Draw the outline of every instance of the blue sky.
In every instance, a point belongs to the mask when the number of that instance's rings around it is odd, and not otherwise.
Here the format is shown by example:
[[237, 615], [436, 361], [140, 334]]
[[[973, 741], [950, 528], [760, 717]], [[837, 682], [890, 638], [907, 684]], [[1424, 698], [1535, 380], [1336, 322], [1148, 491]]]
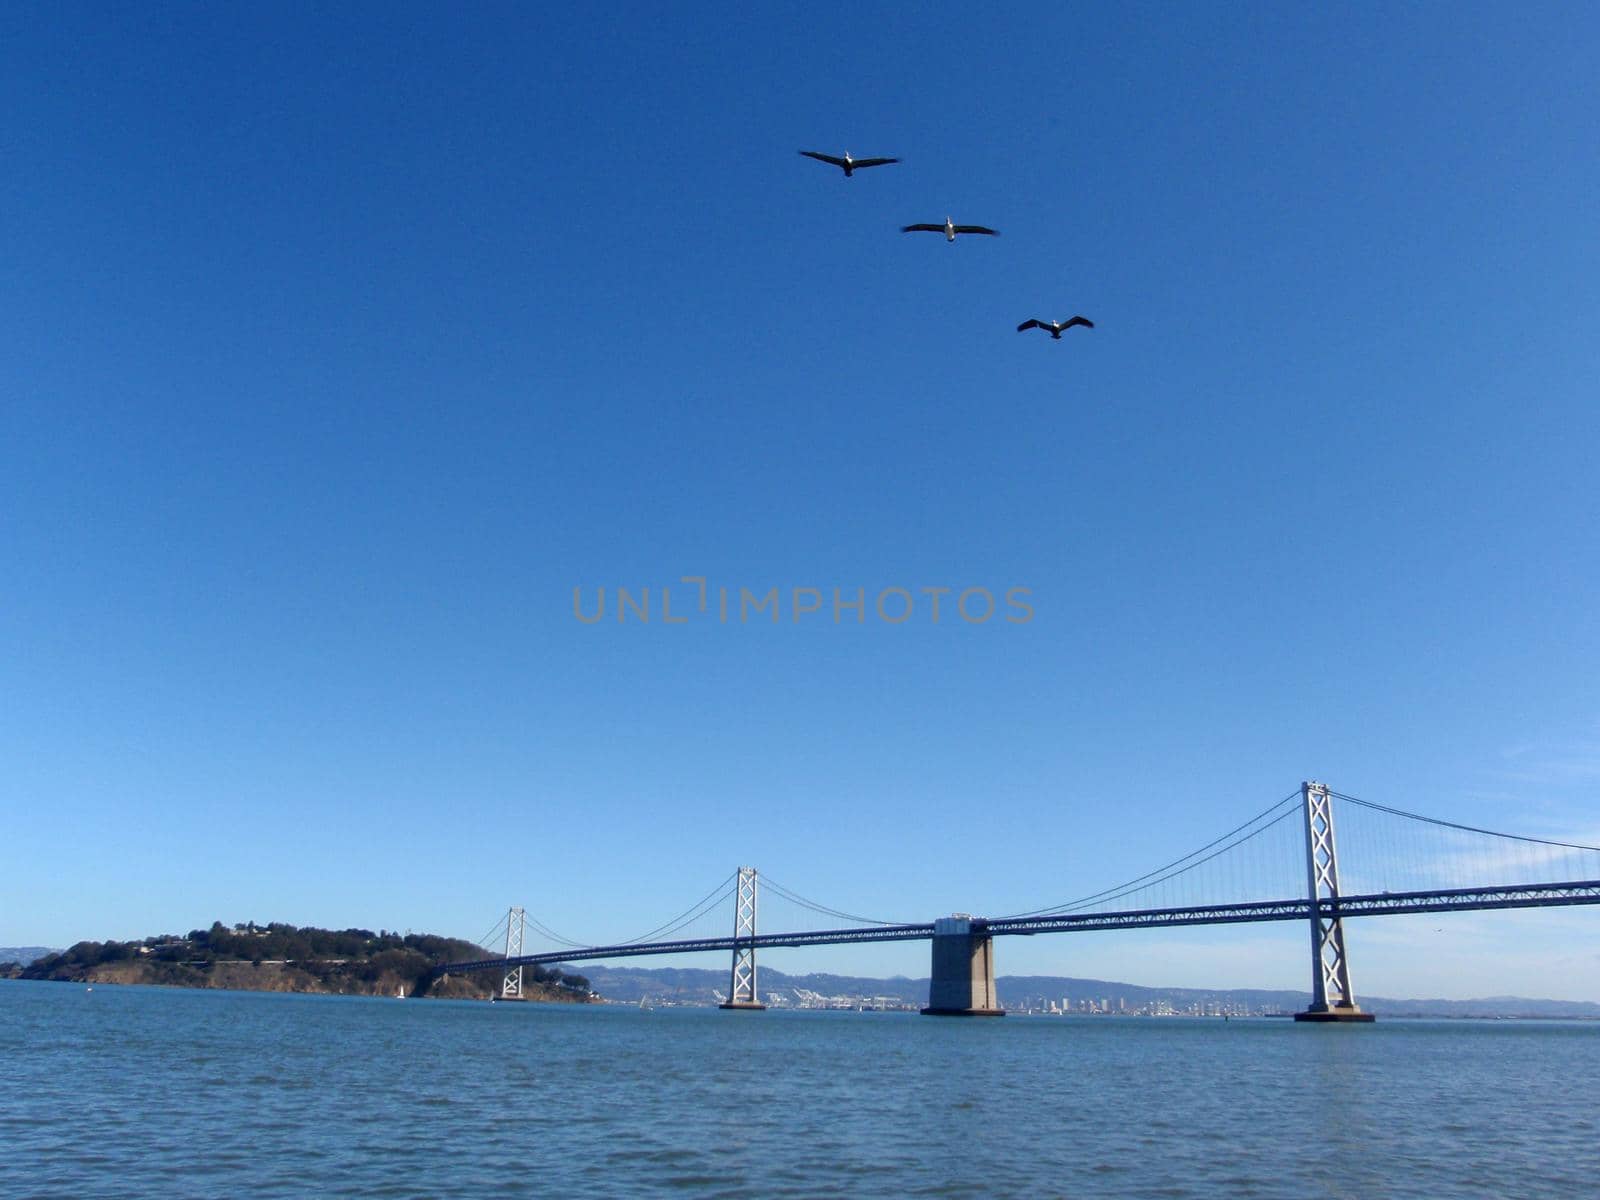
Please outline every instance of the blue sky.
[[[1600, 16], [1589, 6], [1054, 7], [970, 19], [961, 8], [693, 10], [279, 6], [254, 12], [176, 5], [11, 9], [0, 17], [0, 229], [0, 456], [0, 943], [62, 943], [249, 919], [479, 934], [512, 902], [583, 938], [630, 937], [680, 910], [743, 861], [841, 909], [923, 920], [948, 911], [1013, 912], [1097, 890], [1193, 848], [1316, 776], [1349, 793], [1473, 823], [1550, 836], [1600, 835], [1597, 417]], [[1403, 921], [1351, 938], [1358, 987], [1389, 994], [1600, 994], [1595, 913], [1455, 918], [1449, 948]], [[580, 624], [572, 589], [676, 587], [685, 575], [738, 589], [1029, 588], [1031, 622], [847, 622]], [[1303, 930], [1024, 940], [999, 966], [1189, 985], [1307, 984]], [[800, 951], [771, 960], [782, 968], [924, 973], [925, 948]], [[904, 159], [850, 179], [794, 153], [802, 148]], [[954, 243], [897, 227], [950, 216], [1003, 231]], [[1055, 342], [1016, 323], [1081, 312], [1097, 323]]]

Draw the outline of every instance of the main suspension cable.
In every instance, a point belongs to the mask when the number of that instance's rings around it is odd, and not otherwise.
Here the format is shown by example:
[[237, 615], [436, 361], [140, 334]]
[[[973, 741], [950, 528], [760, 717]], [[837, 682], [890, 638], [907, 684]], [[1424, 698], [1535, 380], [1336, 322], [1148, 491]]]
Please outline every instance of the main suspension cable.
[[[1293, 801], [1299, 799], [1301, 792], [1297, 790], [1253, 818], [1194, 851], [1129, 881], [1073, 901], [1014, 914], [1000, 919], [1014, 919], [1059, 913], [1081, 908], [1094, 903], [1124, 896], [1146, 884], [1162, 882], [1214, 858], [1216, 854], [1194, 862], [1189, 861], [1255, 825]], [[1288, 810], [1233, 845], [1242, 844], [1289, 815], [1294, 810]], [[1184, 863], [1189, 865], [1168, 875], [1162, 874]], [[1234, 847], [1230, 845], [1218, 850], [1218, 854]]]
[[786, 887], [769, 876], [759, 876], [763, 885], [770, 888], [784, 898], [802, 907], [821, 914], [868, 925], [893, 925], [906, 923], [861, 916], [845, 912], [806, 898]]
[[704, 897], [682, 913], [648, 932], [615, 945], [634, 945], [679, 929], [702, 915], [704, 910], [708, 910], [713, 902], [721, 899], [734, 881], [736, 873], [731, 873]]
[[1467, 832], [1524, 842], [1563, 848], [1600, 853], [1600, 847], [1595, 846], [1500, 832], [1426, 816], [1363, 800], [1346, 794], [1329, 792], [1337, 798], [1370, 809], [1405, 818]]

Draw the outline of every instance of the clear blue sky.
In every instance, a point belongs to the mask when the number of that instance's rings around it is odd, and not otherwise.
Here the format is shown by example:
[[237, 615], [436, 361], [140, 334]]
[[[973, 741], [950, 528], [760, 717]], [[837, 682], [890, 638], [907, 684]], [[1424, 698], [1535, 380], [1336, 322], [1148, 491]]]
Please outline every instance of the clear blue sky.
[[[1600, 829], [1600, 487], [1600, 224], [1600, 16], [1591, 5], [1081, 6], [984, 13], [965, 8], [533, 9], [523, 6], [13, 6], [0, 15], [0, 298], [0, 944], [135, 936], [245, 918], [479, 934], [512, 902], [583, 938], [631, 937], [684, 907], [743, 861], [840, 908], [907, 919], [1024, 909], [1096, 890], [1188, 850], [1317, 776], [1350, 793], [1501, 829], [1593, 837]], [[1351, 939], [1358, 989], [1392, 994], [1600, 994], [1599, 912], [1453, 919], [1460, 939], [1398, 922]], [[848, 622], [579, 624], [572, 589], [668, 586], [687, 574], [750, 589], [1031, 588], [1031, 623]], [[1308, 984], [1304, 930], [1013, 940], [999, 966], [1180, 984]], [[782, 968], [925, 973], [925, 947], [775, 955]], [[950, 244], [897, 226], [949, 216], [1003, 231]], [[847, 180], [798, 148], [904, 159]], [[1055, 342], [1016, 323], [1083, 312], [1097, 323]]]

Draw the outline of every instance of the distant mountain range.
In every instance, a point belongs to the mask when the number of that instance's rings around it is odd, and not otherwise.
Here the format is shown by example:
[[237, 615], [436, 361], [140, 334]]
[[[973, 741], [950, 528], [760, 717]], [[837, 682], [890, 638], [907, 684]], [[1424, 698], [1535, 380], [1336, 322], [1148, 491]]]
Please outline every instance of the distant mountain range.
[[[1131, 1012], [1167, 1010], [1179, 1013], [1220, 1008], [1253, 1013], [1291, 1013], [1308, 1007], [1310, 994], [1293, 990], [1154, 988], [1113, 981], [1051, 976], [1001, 976], [995, 981], [1002, 1005], [1008, 1009], [1047, 1008], [1066, 999], [1075, 1012], [1090, 1003], [1102, 1010]], [[607, 1000], [637, 1004], [642, 998], [653, 1003], [710, 1004], [729, 989], [728, 970], [584, 965], [589, 984]], [[1387, 1017], [1600, 1019], [1600, 1003], [1504, 997], [1463, 1000], [1359, 997], [1363, 1009]], [[889, 999], [911, 1007], [927, 1004], [929, 980], [899, 976], [887, 979], [826, 974], [791, 975], [762, 966], [757, 982], [764, 1001], [772, 1004], [775, 994], [790, 1005], [802, 1004], [807, 997]]]
[[59, 950], [40, 946], [20, 947], [10, 947], [0, 946], [0, 963], [15, 962], [25, 967], [36, 960], [52, 954], [59, 953]]

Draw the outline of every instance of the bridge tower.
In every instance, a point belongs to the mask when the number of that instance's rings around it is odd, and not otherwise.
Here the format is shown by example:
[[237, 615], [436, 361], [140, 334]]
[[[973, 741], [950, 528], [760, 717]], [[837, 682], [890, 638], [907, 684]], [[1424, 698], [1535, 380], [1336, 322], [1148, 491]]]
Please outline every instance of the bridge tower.
[[766, 1006], [759, 1001], [755, 947], [757, 926], [758, 876], [755, 868], [739, 867], [735, 897], [735, 918], [729, 999], [720, 1005], [721, 1009], [744, 1010], [764, 1010]]
[[[505, 956], [508, 960], [522, 955], [526, 920], [524, 907], [512, 907], [508, 911]], [[523, 1000], [523, 967], [519, 965], [513, 969], [508, 969], [503, 979], [501, 998], [507, 1000]]]
[[1295, 1015], [1295, 1021], [1320, 1022], [1372, 1022], [1375, 1016], [1361, 1011], [1353, 996], [1341, 919], [1336, 906], [1340, 898], [1336, 846], [1331, 797], [1326, 786], [1313, 780], [1302, 783], [1302, 796], [1305, 820], [1313, 968], [1313, 994], [1310, 1008]]

